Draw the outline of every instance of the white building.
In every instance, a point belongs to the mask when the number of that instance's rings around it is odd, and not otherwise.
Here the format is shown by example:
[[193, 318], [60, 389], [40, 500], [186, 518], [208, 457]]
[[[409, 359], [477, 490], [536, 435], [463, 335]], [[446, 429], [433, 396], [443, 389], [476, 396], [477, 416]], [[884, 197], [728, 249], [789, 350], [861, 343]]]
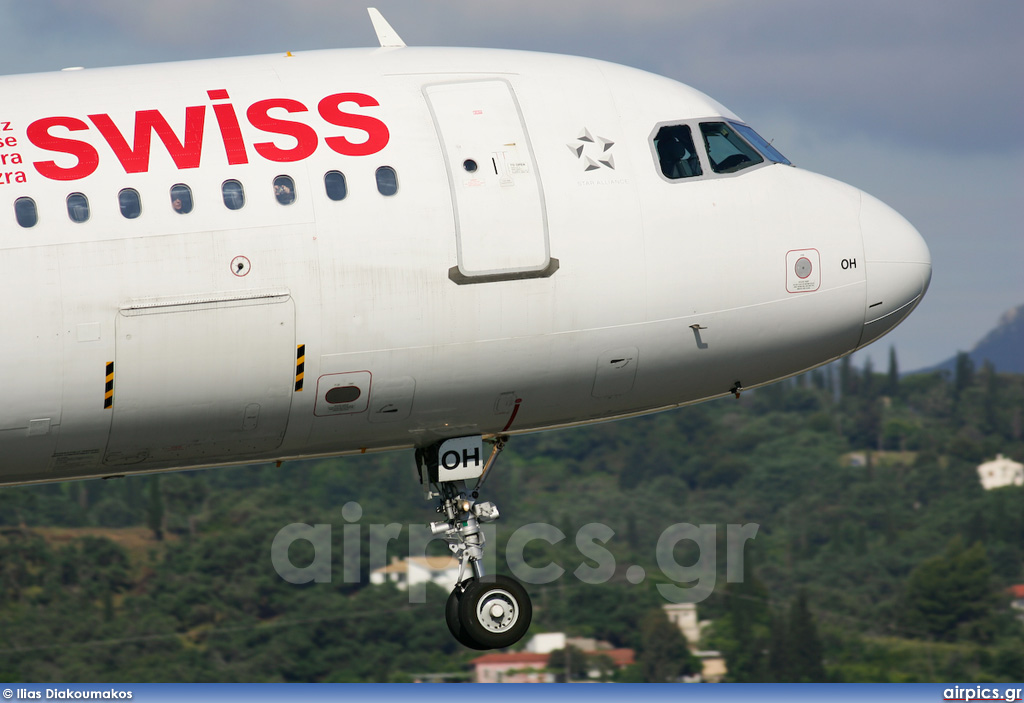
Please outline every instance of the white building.
[[536, 654], [548, 654], [554, 651], [566, 648], [567, 639], [565, 633], [561, 632], [554, 633], [540, 633], [536, 634], [528, 640], [523, 651]]
[[988, 490], [1013, 485], [1019, 486], [1024, 485], [1024, 465], [998, 454], [995, 460], [981, 464], [977, 469], [983, 489]]
[[703, 630], [712, 623], [708, 620], [699, 621], [696, 604], [692, 603], [671, 604], [661, 605], [668, 619], [680, 629], [691, 648], [695, 648], [699, 643]]
[[550, 633], [538, 633], [532, 636], [525, 644], [524, 651], [539, 654], [547, 654], [571, 646], [581, 651], [588, 652], [594, 652], [613, 649], [612, 645], [608, 642], [596, 640], [595, 638], [569, 637], [563, 632], [554, 632]]
[[697, 648], [703, 632], [711, 623], [711, 620], [699, 620], [696, 604], [690, 603], [670, 604], [661, 605], [668, 619], [679, 628], [687, 641], [690, 650], [701, 662], [702, 669], [701, 673], [691, 678], [684, 677], [684, 682], [720, 682], [727, 673], [726, 663], [724, 657], [720, 652], [712, 650], [701, 650]]
[[437, 557], [413, 557], [403, 560], [393, 557], [390, 565], [373, 570], [370, 576], [371, 584], [378, 585], [388, 582], [394, 583], [399, 590], [407, 590], [409, 586], [432, 582], [449, 591], [454, 588], [459, 574], [459, 561], [450, 556], [441, 556]]

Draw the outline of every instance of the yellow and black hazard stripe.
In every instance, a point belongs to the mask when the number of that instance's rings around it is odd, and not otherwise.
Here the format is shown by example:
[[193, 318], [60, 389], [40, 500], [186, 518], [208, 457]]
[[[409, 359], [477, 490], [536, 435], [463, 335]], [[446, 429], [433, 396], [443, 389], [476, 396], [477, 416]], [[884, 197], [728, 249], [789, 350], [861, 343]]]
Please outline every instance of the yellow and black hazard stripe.
[[114, 361], [106, 362], [106, 376], [104, 402], [103, 409], [111, 409], [113, 402], [114, 372]]
[[304, 378], [305, 351], [305, 344], [301, 344], [297, 346], [295, 385], [295, 392], [300, 392], [303, 390]]

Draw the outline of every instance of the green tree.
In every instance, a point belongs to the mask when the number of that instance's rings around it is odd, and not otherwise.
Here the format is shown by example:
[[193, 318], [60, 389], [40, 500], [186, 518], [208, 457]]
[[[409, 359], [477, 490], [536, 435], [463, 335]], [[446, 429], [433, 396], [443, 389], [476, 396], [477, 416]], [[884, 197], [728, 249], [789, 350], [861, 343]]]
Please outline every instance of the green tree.
[[790, 607], [787, 623], [787, 635], [789, 640], [791, 671], [792, 680], [799, 682], [825, 682], [825, 672], [822, 660], [822, 645], [813, 616], [808, 607], [806, 592], [802, 590]]
[[793, 655], [789, 634], [788, 622], [784, 614], [777, 613], [772, 615], [768, 654], [768, 668], [767, 675], [765, 680], [771, 682], [791, 682], [795, 681]]
[[885, 393], [890, 396], [896, 396], [899, 392], [899, 372], [895, 347], [890, 347], [889, 364], [887, 375], [887, 379]]
[[955, 362], [954, 389], [954, 399], [959, 401], [964, 391], [972, 385], [974, 378], [974, 365], [968, 353], [962, 351], [957, 353]]
[[822, 660], [822, 645], [813, 616], [809, 609], [806, 592], [801, 590], [788, 609], [775, 614], [772, 620], [768, 659], [768, 676], [770, 681], [791, 683], [812, 682], [822, 682], [827, 680]]
[[548, 669], [553, 671], [560, 676], [562, 682], [585, 680], [588, 676], [587, 656], [579, 649], [572, 645], [568, 645], [563, 649], [555, 650], [550, 653], [548, 663]]
[[856, 390], [856, 375], [852, 367], [851, 357], [847, 355], [840, 360], [839, 378], [840, 390], [843, 397], [846, 397], [855, 394]]
[[195, 537], [198, 514], [202, 509], [208, 494], [207, 486], [200, 475], [194, 472], [173, 474], [163, 478], [161, 492], [169, 525], [168, 529], [173, 532], [182, 533], [187, 532], [191, 537]]
[[954, 642], [962, 636], [983, 642], [991, 639], [992, 635], [990, 619], [996, 606], [996, 595], [992, 586], [992, 568], [984, 548], [979, 541], [968, 548], [959, 536], [951, 541], [944, 554], [924, 561], [910, 573], [903, 604], [902, 629], [907, 636]]
[[150, 479], [149, 486], [149, 492], [147, 508], [147, 525], [153, 532], [155, 538], [159, 541], [163, 539], [163, 530], [164, 510], [162, 494], [160, 488], [160, 476], [154, 476]]
[[649, 612], [641, 624], [641, 643], [637, 658], [642, 670], [645, 681], [655, 683], [674, 682], [687, 675], [692, 675], [700, 670], [700, 662], [690, 653], [685, 639], [679, 629], [667, 619], [663, 610], [659, 609]]
[[876, 395], [877, 386], [876, 382], [873, 362], [870, 356], [866, 356], [863, 371], [863, 379], [861, 388], [863, 395], [867, 398], [874, 398]]
[[726, 661], [729, 682], [764, 682], [768, 680], [767, 660], [765, 654], [768, 649], [768, 640], [771, 629], [771, 612], [767, 602], [767, 593], [760, 581], [747, 568], [748, 573], [742, 582], [728, 583], [724, 591], [726, 614], [714, 622], [714, 646], [722, 651]]

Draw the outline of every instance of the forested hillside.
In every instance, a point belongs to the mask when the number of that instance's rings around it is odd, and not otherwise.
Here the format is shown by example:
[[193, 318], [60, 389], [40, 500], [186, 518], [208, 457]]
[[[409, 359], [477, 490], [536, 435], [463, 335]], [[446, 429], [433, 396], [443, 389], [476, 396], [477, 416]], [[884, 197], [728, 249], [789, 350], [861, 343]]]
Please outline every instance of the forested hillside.
[[[657, 559], [656, 547], [672, 524], [687, 523], [715, 530], [715, 555], [684, 540], [672, 551], [673, 564], [692, 565], [700, 556], [717, 565], [715, 588], [699, 606], [701, 618], [715, 621], [703, 645], [725, 651], [734, 680], [1019, 680], [1024, 678], [1024, 640], [1005, 588], [1024, 581], [1024, 487], [982, 491], [975, 466], [999, 453], [1024, 460], [1024, 377], [975, 368], [964, 355], [953, 374], [900, 376], [894, 355], [889, 369], [853, 368], [848, 360], [769, 388], [663, 414], [592, 427], [513, 438], [485, 492], [502, 510], [497, 542], [498, 568], [505, 571], [506, 542], [522, 524], [547, 522], [567, 537], [553, 544], [534, 539], [524, 553], [531, 567], [559, 564], [566, 573], [548, 584], [528, 586], [535, 602], [534, 631], [563, 630], [637, 648], [641, 658], [655, 656], [639, 624], [665, 601], [656, 589], [680, 574]], [[443, 621], [444, 591], [431, 589], [424, 605], [391, 588], [368, 585], [370, 525], [425, 523], [436, 518], [414, 477], [411, 451], [393, 454], [3, 489], [0, 497], [0, 680], [401, 681], [426, 672], [461, 672], [475, 655], [451, 640]], [[292, 585], [275, 573], [270, 554], [274, 535], [289, 523], [332, 524], [332, 582]], [[572, 573], [579, 565], [602, 566], [584, 555], [574, 538], [588, 523], [602, 523], [615, 532], [603, 546], [615, 559], [615, 573], [601, 583], [586, 583]], [[745, 544], [745, 582], [728, 584], [728, 525], [758, 525], [756, 537]], [[360, 525], [361, 578], [345, 580], [343, 532], [352, 524]], [[301, 541], [289, 553], [296, 566], [314, 558]], [[406, 526], [388, 554], [402, 556], [409, 550]], [[646, 578], [636, 586], [625, 576], [630, 565], [644, 566]], [[358, 522], [341, 508], [352, 500], [363, 508]], [[639, 665], [619, 676], [636, 680], [644, 669]]]

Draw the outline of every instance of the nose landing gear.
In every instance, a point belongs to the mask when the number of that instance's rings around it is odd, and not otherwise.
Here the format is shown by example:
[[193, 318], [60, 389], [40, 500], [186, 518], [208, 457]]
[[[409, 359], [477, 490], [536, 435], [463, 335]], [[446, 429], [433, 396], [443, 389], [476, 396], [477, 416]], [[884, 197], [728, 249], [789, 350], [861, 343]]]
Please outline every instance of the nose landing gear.
[[[479, 524], [497, 520], [500, 512], [492, 502], [478, 502], [479, 490], [507, 440], [503, 437], [496, 437], [491, 455], [486, 464], [481, 463], [482, 438], [467, 437], [449, 440], [418, 451], [416, 456], [421, 480], [427, 487], [426, 498], [439, 498], [438, 511], [447, 519], [429, 524], [433, 533], [444, 536], [452, 553], [461, 561], [458, 582], [447, 600], [445, 611], [446, 624], [455, 639], [469, 648], [483, 650], [508, 647], [520, 640], [529, 627], [532, 617], [532, 603], [521, 583], [502, 575], [486, 575], [483, 570], [484, 537]], [[467, 490], [466, 480], [477, 480], [472, 492]]]

